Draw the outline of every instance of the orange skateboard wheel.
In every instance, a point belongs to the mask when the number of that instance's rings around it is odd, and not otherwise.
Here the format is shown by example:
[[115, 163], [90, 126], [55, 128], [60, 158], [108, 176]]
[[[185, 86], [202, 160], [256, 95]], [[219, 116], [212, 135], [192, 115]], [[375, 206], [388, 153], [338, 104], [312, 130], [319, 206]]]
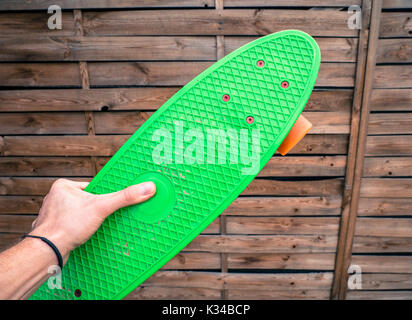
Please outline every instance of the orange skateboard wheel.
[[300, 140], [307, 134], [312, 127], [312, 125], [304, 116], [300, 115], [295, 123], [277, 150], [283, 156], [287, 154], [293, 147], [297, 145]]

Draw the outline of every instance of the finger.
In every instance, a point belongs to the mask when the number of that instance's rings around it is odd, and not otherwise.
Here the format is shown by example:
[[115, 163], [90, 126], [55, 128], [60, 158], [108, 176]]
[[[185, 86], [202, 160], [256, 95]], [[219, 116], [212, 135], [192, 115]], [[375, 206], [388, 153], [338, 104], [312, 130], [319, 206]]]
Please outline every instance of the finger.
[[108, 194], [102, 195], [98, 195], [98, 208], [102, 213], [105, 217], [118, 209], [145, 201], [154, 195], [156, 191], [156, 185], [152, 182], [145, 182], [140, 184], [130, 186], [120, 191]]
[[76, 188], [80, 188], [79, 189], [83, 190], [88, 186], [89, 182], [77, 181], [73, 181], [69, 180], [71, 185]]

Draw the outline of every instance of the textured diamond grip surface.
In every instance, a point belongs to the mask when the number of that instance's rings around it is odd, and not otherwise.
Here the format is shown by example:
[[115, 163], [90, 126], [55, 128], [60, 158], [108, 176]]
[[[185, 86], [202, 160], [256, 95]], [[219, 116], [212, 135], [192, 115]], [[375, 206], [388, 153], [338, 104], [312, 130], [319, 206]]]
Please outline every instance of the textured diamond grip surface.
[[[320, 63], [320, 51], [315, 41], [304, 32], [289, 30], [266, 36], [244, 46], [213, 65], [190, 82], [160, 108], [124, 145], [89, 184], [86, 191], [97, 194], [115, 192], [133, 184], [137, 177], [146, 172], [159, 172], [173, 183], [176, 194], [176, 201], [169, 214], [156, 222], [148, 223], [133, 215], [130, 208], [120, 209], [108, 218], [94, 236], [86, 243], [74, 251], [62, 272], [62, 289], [48, 289], [47, 282], [33, 295], [33, 299], [121, 299], [165, 264], [216, 218], [246, 187], [256, 175], [242, 175], [242, 168], [249, 166], [242, 164], [198, 164], [192, 165], [178, 164], [156, 165], [151, 156], [156, 144], [152, 139], [156, 129], [166, 129], [173, 133], [176, 120], [181, 122], [185, 131], [195, 129], [205, 132], [209, 129], [245, 129], [258, 128], [260, 132], [260, 170], [265, 165], [287, 134], [302, 111], [314, 86]], [[253, 125], [249, 124], [244, 120], [252, 114], [254, 118]], [[290, 84], [286, 89], [280, 85], [285, 80]], [[229, 94], [229, 102], [222, 99], [224, 94]], [[77, 288], [82, 296], [76, 297], [74, 293]], [[226, 150], [228, 160], [232, 150]], [[190, 143], [184, 142], [184, 148]]]

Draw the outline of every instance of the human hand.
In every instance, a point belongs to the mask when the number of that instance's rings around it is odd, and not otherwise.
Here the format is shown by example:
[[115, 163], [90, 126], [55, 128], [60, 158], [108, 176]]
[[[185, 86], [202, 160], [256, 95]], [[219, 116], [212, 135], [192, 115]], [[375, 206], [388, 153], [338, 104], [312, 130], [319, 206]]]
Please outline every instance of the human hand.
[[66, 262], [71, 251], [88, 240], [98, 229], [106, 217], [118, 209], [145, 201], [154, 195], [156, 191], [156, 185], [152, 182], [145, 182], [137, 185], [133, 185], [123, 190], [109, 194], [99, 195], [95, 195], [82, 190], [89, 184], [86, 182], [77, 182], [65, 179], [58, 179], [52, 186], [49, 192], [44, 199], [38, 217], [33, 223], [30, 234], [45, 237], [54, 243], [61, 253], [65, 262]]

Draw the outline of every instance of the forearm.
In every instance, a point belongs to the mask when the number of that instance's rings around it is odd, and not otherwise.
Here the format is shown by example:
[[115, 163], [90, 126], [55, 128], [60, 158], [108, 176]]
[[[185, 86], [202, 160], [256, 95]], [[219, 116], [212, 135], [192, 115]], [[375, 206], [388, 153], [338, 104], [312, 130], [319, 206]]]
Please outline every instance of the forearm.
[[48, 245], [39, 239], [27, 238], [16, 245], [0, 254], [0, 299], [18, 299], [27, 298], [51, 275], [48, 271], [50, 266], [58, 264], [56, 255]]

